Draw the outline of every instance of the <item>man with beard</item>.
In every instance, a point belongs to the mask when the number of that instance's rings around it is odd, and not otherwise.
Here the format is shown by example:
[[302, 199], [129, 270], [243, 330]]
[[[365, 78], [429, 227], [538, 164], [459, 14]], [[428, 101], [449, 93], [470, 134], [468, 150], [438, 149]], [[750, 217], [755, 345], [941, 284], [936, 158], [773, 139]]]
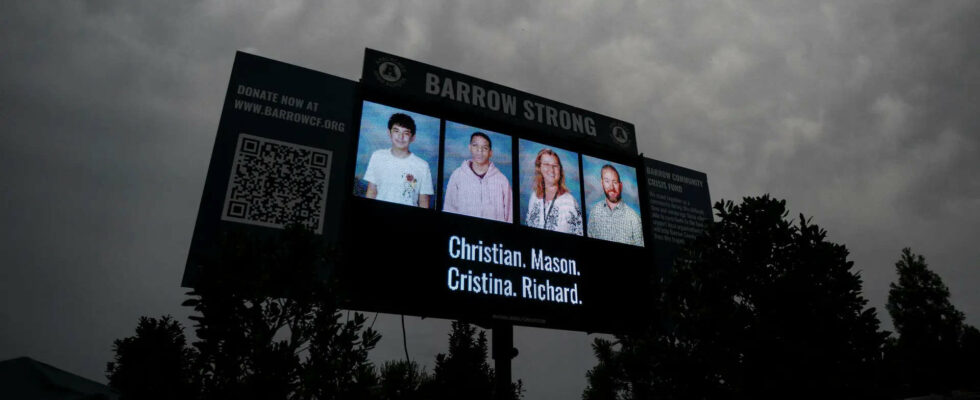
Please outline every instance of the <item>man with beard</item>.
[[605, 194], [605, 199], [599, 201], [591, 207], [588, 217], [588, 233], [589, 237], [639, 246], [644, 245], [641, 219], [635, 210], [622, 202], [622, 185], [618, 171], [611, 164], [605, 164], [600, 171], [602, 188]]

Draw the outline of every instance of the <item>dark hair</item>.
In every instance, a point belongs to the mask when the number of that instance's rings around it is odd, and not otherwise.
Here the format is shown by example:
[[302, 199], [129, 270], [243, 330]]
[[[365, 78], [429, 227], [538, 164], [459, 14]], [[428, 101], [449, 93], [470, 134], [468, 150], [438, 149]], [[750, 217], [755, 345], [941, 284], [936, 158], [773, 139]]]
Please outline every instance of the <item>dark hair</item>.
[[387, 126], [389, 131], [391, 130], [394, 125], [398, 125], [411, 131], [412, 136], [414, 136], [416, 132], [416, 126], [414, 120], [409, 116], [403, 113], [395, 113], [389, 118]]
[[609, 169], [616, 173], [617, 177], [617, 179], [621, 179], [620, 175], [615, 167], [610, 164], [604, 164], [600, 170], [600, 178], [603, 170]]
[[489, 148], [492, 150], [492, 142], [489, 137], [489, 136], [482, 132], [478, 131], [476, 131], [471, 135], [470, 139], [470, 143], [472, 143], [473, 139], [476, 137], [481, 137], [485, 139], [488, 143]]

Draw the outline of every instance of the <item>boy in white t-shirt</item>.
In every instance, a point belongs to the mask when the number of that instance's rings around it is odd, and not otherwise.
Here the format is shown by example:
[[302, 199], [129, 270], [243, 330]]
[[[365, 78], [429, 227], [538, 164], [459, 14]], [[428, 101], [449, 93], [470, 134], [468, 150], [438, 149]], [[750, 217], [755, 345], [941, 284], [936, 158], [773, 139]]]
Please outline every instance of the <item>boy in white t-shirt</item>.
[[409, 146], [415, 139], [416, 128], [414, 120], [408, 115], [401, 113], [395, 113], [388, 119], [388, 132], [391, 142], [391, 148], [378, 150], [371, 155], [363, 179], [369, 182], [365, 197], [407, 205], [428, 208], [430, 203], [430, 197], [434, 194], [431, 174], [428, 163], [421, 158], [411, 153]]

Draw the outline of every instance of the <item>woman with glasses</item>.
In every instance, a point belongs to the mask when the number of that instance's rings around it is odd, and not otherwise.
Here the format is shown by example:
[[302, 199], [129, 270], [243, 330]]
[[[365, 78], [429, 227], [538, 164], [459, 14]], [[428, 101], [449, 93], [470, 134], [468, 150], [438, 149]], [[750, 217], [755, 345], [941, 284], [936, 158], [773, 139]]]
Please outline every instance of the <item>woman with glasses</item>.
[[526, 218], [526, 224], [533, 227], [578, 235], [583, 235], [583, 228], [581, 212], [579, 206], [565, 184], [565, 176], [560, 158], [553, 150], [546, 148], [539, 151], [535, 160], [534, 192], [529, 197], [528, 212]]

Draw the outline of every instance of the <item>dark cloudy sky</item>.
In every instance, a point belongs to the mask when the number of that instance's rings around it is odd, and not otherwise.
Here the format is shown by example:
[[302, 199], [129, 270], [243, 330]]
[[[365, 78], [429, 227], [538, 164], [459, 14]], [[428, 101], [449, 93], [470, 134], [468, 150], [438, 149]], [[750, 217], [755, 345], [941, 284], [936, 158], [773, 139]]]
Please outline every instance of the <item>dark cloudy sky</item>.
[[[892, 325], [883, 307], [902, 246], [922, 253], [950, 287], [953, 301], [973, 325], [980, 325], [980, 23], [980, 3], [973, 1], [602, 1], [510, 2], [361, 1], [357, 2], [102, 1], [0, 2], [0, 258], [0, 359], [26, 355], [100, 381], [115, 338], [131, 335], [139, 315], [186, 314], [180, 281], [234, 54], [239, 49], [357, 81], [365, 46], [454, 70], [635, 123], [641, 152], [648, 156], [707, 172], [714, 200], [769, 193], [787, 200], [793, 214], [804, 213], [829, 231], [830, 239], [847, 245], [865, 282], [865, 293], [888, 329]], [[516, 328], [515, 377], [524, 379], [530, 399], [579, 397], [593, 359], [585, 333]], [[431, 366], [435, 352], [445, 351], [448, 322], [408, 318], [408, 344], [412, 357]], [[398, 317], [380, 316], [377, 323], [385, 337], [373, 356], [378, 361], [402, 357]]]

